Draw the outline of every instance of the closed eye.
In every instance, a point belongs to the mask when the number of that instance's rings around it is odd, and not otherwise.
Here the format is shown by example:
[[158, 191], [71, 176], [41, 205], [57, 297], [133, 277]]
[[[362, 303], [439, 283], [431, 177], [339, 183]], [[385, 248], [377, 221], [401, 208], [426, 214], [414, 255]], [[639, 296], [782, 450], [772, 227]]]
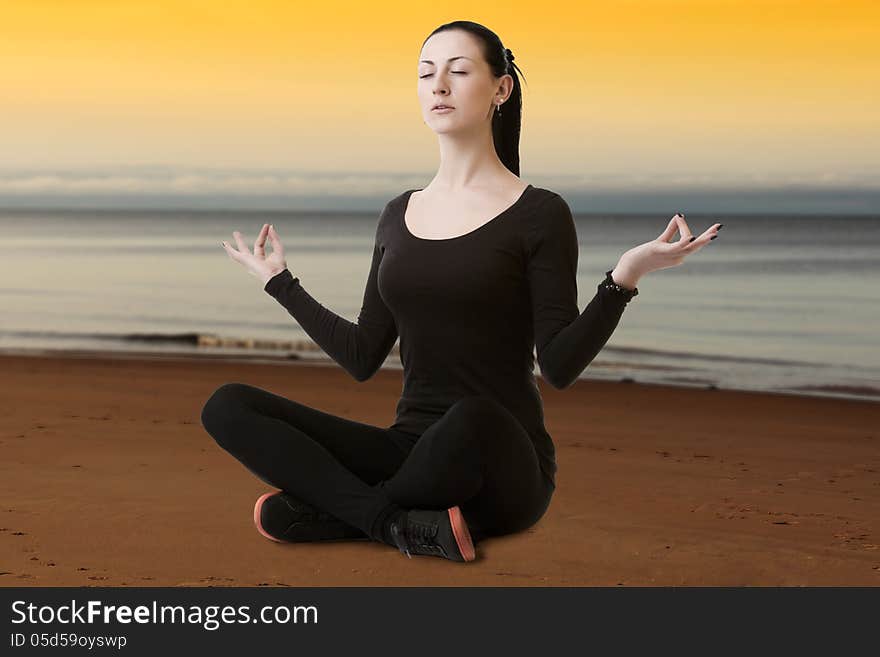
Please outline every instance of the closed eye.
[[[424, 75], [418, 77], [421, 79], [423, 79], [431, 76], [433, 74], [428, 74]], [[467, 72], [459, 71], [451, 71], [451, 73], [467, 74]]]

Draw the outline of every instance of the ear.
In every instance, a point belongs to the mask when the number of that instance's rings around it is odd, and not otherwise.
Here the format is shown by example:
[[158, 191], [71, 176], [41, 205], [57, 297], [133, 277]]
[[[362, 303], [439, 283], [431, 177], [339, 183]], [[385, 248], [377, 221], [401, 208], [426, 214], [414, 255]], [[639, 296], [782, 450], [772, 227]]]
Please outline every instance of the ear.
[[514, 85], [513, 77], [509, 73], [502, 76], [500, 84], [499, 91], [503, 96], [505, 100], [509, 98], [512, 93]]

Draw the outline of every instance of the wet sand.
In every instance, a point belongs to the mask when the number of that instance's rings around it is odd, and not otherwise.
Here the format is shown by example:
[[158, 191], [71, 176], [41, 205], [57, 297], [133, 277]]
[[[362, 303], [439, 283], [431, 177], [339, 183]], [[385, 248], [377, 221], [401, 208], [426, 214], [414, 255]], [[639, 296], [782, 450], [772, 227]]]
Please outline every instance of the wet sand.
[[612, 382], [577, 381], [569, 390], [557, 391], [539, 379], [548, 427], [557, 447], [557, 489], [546, 516], [525, 532], [480, 542], [475, 563], [459, 564], [431, 557], [407, 558], [389, 546], [366, 541], [280, 545], [259, 536], [251, 520], [254, 501], [269, 488], [217, 445], [200, 424], [201, 405], [219, 385], [232, 380], [259, 386], [331, 413], [382, 426], [390, 425], [401, 388], [401, 371], [383, 370], [365, 384], [356, 382], [338, 366], [296, 362], [269, 364], [188, 358], [13, 356], [0, 356], [3, 378], [0, 384], [0, 586], [433, 586], [880, 585], [880, 406], [877, 402]]

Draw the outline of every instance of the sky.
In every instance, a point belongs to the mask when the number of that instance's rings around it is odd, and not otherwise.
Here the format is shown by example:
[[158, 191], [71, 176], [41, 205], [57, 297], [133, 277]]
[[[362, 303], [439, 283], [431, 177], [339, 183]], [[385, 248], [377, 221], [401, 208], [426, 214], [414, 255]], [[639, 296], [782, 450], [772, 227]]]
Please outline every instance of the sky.
[[456, 19], [474, 20], [491, 28], [513, 52], [525, 76], [521, 146], [522, 176], [544, 186], [573, 193], [574, 198], [629, 198], [684, 189], [733, 197], [744, 187], [760, 195], [847, 189], [849, 208], [880, 210], [880, 3], [873, 1], [633, 0], [561, 2], [331, 2], [104, 0], [5, 0], [0, 13], [0, 205], [82, 197], [176, 198], [221, 197], [260, 199], [360, 199], [379, 198], [428, 184], [438, 165], [437, 136], [423, 123], [416, 95], [418, 54], [422, 41], [438, 25]]

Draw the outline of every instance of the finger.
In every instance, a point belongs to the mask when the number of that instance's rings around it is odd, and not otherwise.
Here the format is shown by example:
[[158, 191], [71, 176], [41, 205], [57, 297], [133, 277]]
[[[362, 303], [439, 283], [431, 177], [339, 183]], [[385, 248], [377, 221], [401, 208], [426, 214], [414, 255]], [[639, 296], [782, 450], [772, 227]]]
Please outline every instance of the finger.
[[268, 231], [269, 224], [264, 224], [254, 243], [254, 254], [260, 256], [264, 255], [264, 248]]
[[676, 221], [676, 215], [671, 218], [665, 230], [659, 235], [657, 239], [661, 241], [669, 243], [676, 232], [678, 225]]
[[268, 235], [272, 245], [273, 252], [278, 254], [283, 257], [283, 247], [280, 238], [274, 228], [274, 225], [270, 225], [268, 231]]
[[233, 260], [237, 262], [241, 262], [238, 252], [230, 245], [226, 242], [222, 240], [221, 244], [229, 257]]
[[667, 242], [670, 240], [675, 233], [676, 228], [676, 224], [674, 218], [669, 221], [669, 222], [664, 230], [657, 238], [658, 241]]
[[691, 242], [692, 233], [689, 227], [685, 221], [683, 213], [679, 213], [675, 215], [675, 217], [681, 237], [679, 243], [687, 244]]
[[707, 244], [717, 236], [719, 228], [722, 224], [715, 224], [698, 237], [691, 238], [691, 242], [686, 245], [687, 252], [692, 252], [698, 250]]
[[239, 252], [241, 254], [245, 254], [251, 255], [250, 251], [243, 241], [241, 233], [238, 231], [234, 231], [233, 235], [237, 243]]

